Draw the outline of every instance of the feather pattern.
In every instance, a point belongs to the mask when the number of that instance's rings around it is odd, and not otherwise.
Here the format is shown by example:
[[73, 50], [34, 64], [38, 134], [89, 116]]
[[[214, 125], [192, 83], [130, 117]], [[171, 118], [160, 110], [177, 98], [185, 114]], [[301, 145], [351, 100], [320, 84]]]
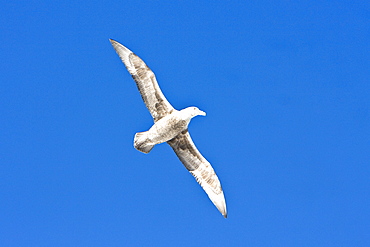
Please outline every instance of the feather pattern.
[[180, 160], [191, 174], [195, 177], [196, 181], [200, 184], [211, 200], [226, 219], [227, 216], [226, 205], [223, 191], [219, 180], [214, 170], [210, 164], [201, 154], [196, 147], [192, 140], [188, 131], [186, 130], [179, 134], [174, 138], [167, 142], [173, 149], [176, 154]]
[[174, 108], [172, 106], [167, 100], [163, 94], [157, 82], [155, 75], [145, 63], [145, 62], [136, 55], [130, 50], [121, 44], [111, 39], [110, 40], [112, 45], [136, 83], [139, 91], [146, 106], [154, 119], [155, 122], [172, 112]]

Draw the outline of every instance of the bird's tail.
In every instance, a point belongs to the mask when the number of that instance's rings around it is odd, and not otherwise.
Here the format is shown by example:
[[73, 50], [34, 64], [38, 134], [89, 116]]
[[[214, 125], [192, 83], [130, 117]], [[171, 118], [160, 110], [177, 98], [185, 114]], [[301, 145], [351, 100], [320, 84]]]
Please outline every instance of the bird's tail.
[[151, 151], [155, 144], [151, 144], [148, 140], [147, 135], [147, 131], [143, 132], [139, 132], [135, 134], [134, 141], [134, 145], [135, 149], [136, 149], [141, 152], [145, 153], [149, 153]]

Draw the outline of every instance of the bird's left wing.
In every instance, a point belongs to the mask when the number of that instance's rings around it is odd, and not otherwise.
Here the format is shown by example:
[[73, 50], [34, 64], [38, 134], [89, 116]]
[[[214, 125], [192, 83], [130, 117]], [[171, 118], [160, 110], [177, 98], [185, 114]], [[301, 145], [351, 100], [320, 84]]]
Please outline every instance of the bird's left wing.
[[226, 205], [223, 191], [219, 180], [214, 170], [211, 165], [201, 154], [196, 147], [191, 138], [187, 130], [185, 130], [174, 138], [167, 142], [173, 149], [178, 157], [190, 173], [194, 176], [196, 180], [202, 187], [209, 197], [210, 199], [220, 212], [226, 219], [227, 216]]
[[174, 109], [164, 96], [158, 84], [155, 76], [151, 69], [144, 63], [144, 61], [130, 50], [118, 42], [110, 39], [112, 45], [126, 67], [129, 72], [132, 76], [135, 81], [143, 100], [151, 114], [155, 122], [167, 115], [171, 113]]

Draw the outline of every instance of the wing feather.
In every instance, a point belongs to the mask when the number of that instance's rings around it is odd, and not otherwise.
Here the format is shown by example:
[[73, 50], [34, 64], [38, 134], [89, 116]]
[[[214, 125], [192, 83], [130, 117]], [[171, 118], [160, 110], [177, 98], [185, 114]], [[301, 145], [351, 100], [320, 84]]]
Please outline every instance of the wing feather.
[[223, 191], [219, 180], [214, 170], [211, 165], [201, 154], [196, 147], [191, 138], [187, 130], [167, 142], [173, 149], [180, 160], [191, 174], [195, 177], [196, 181], [200, 184], [209, 197], [210, 199], [225, 218], [227, 217], [226, 204]]
[[126, 67], [129, 72], [132, 76], [135, 81], [143, 100], [151, 114], [155, 122], [172, 112], [174, 108], [172, 106], [167, 100], [163, 94], [157, 82], [156, 78], [154, 74], [149, 67], [145, 64], [143, 60], [141, 59], [130, 50], [121, 44], [114, 40], [110, 39], [112, 45]]

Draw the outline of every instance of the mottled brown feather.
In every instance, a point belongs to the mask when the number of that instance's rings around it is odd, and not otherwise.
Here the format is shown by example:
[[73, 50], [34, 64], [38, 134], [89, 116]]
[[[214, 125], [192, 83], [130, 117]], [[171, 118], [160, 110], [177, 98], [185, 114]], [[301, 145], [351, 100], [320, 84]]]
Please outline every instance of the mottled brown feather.
[[186, 130], [181, 133], [171, 140], [166, 142], [171, 146], [178, 157], [190, 173], [191, 171], [194, 176], [193, 171], [199, 170], [200, 177], [195, 177], [198, 183], [207, 183], [212, 189], [215, 194], [219, 194], [223, 191], [219, 180], [214, 170], [210, 164], [201, 154], [196, 147], [192, 140], [188, 131]]
[[114, 48], [136, 83], [137, 87], [146, 106], [154, 119], [155, 122], [172, 112], [174, 108], [172, 106], [167, 100], [163, 94], [157, 82], [155, 75], [142, 59], [136, 55], [131, 51], [127, 48], [121, 44], [113, 40], [110, 40]]

